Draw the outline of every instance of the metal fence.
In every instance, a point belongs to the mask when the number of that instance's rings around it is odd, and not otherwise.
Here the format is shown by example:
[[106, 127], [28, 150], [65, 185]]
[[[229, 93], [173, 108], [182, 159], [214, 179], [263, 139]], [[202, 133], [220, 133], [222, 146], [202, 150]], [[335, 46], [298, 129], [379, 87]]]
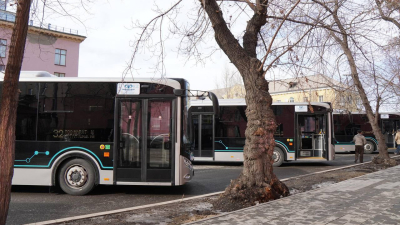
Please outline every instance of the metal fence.
[[[54, 31], [78, 35], [78, 30], [76, 30], [68, 28], [50, 24], [51, 23], [46, 24], [46, 23], [39, 22], [35, 22], [32, 20], [30, 20], [29, 23], [30, 26], [38, 27], [38, 28], [51, 30]], [[15, 15], [10, 13], [0, 12], [0, 20], [8, 21], [11, 22], [15, 22], [16, 17]]]

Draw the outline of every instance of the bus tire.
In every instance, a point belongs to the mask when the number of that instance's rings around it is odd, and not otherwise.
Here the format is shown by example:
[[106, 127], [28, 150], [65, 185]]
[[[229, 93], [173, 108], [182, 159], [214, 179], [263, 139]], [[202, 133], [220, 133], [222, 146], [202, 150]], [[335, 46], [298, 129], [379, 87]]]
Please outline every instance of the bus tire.
[[284, 160], [284, 156], [283, 152], [279, 147], [275, 147], [274, 150], [272, 158], [273, 156], [273, 165], [274, 167], [278, 167], [281, 166]]
[[58, 174], [59, 183], [60, 187], [65, 193], [78, 196], [80, 195], [84, 195], [90, 192], [94, 188], [95, 184], [95, 170], [92, 164], [86, 160], [78, 158], [67, 161], [67, 162], [62, 165]]
[[375, 150], [375, 146], [373, 142], [369, 141], [368, 140], [364, 146], [364, 154], [370, 154], [374, 152]]

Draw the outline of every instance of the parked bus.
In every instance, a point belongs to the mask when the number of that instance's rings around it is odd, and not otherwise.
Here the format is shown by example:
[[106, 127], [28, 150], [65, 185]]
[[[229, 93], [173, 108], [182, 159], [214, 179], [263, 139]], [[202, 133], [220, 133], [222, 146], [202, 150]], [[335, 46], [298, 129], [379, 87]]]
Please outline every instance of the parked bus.
[[[285, 161], [302, 160], [325, 161], [334, 159], [334, 154], [332, 129], [332, 109], [330, 104], [317, 102], [313, 103], [273, 103], [272, 108], [274, 112], [278, 126], [274, 135], [276, 144], [273, 155], [274, 159], [273, 166], [279, 166]], [[194, 161], [211, 161], [222, 162], [243, 161], [243, 149], [245, 142], [245, 132], [247, 124], [247, 119], [245, 114], [246, 104], [244, 99], [219, 99], [220, 111], [218, 116], [214, 116], [211, 101], [192, 100], [190, 111], [192, 126], [191, 133], [193, 142], [192, 148], [194, 155]]]
[[[85, 195], [96, 185], [144, 185], [173, 186], [182, 185], [191, 180], [194, 172], [190, 158], [188, 115], [190, 91], [188, 82], [183, 79], [164, 79], [160, 82], [153, 79], [126, 79], [122, 83], [120, 78], [60, 78], [48, 73], [33, 73], [29, 76], [21, 74], [19, 85], [20, 91], [17, 114], [15, 157], [13, 185], [35, 185], [50, 186], [59, 185], [64, 192], [74, 195]], [[214, 96], [210, 91], [200, 94]]]
[[[333, 113], [334, 122], [335, 144], [335, 152], [349, 152], [355, 150], [355, 146], [353, 141], [353, 137], [357, 134], [357, 130], [362, 130], [366, 139], [367, 139], [367, 143], [364, 147], [364, 153], [368, 154], [372, 153], [378, 149], [378, 142], [375, 137], [373, 133], [371, 125], [365, 113]], [[391, 113], [381, 113], [379, 118], [378, 123], [384, 135], [385, 139], [385, 143], [389, 150], [393, 150], [396, 148], [394, 138], [397, 129], [400, 129], [400, 113], [393, 112]]]

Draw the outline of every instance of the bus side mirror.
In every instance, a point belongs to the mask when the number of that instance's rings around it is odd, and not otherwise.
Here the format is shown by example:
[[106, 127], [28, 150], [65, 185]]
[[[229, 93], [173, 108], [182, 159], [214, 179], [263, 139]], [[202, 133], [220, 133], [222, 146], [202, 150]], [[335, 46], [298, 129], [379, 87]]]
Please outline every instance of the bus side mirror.
[[185, 89], [174, 89], [173, 92], [176, 96], [185, 96]]
[[216, 118], [219, 118], [220, 113], [219, 112], [219, 104], [217, 96], [212, 92], [208, 92], [208, 96], [211, 101], [212, 101], [213, 109], [214, 114]]

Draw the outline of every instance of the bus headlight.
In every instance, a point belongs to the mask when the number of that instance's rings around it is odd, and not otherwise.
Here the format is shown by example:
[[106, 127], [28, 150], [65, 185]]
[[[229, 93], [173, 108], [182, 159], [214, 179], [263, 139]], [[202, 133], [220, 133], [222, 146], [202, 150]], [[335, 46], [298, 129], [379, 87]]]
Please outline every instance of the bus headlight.
[[190, 169], [192, 172], [193, 168], [193, 167], [190, 161], [185, 158], [183, 160], [186, 167]]

